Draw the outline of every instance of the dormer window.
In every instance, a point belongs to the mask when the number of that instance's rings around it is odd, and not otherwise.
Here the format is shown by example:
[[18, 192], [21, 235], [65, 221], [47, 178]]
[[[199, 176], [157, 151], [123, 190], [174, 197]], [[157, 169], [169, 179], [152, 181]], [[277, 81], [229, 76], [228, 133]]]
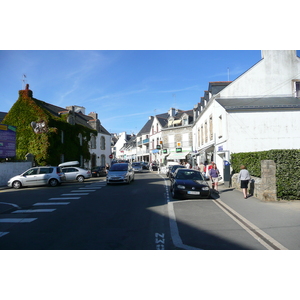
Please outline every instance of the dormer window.
[[172, 127], [173, 126], [174, 118], [170, 118], [168, 121], [168, 127]]

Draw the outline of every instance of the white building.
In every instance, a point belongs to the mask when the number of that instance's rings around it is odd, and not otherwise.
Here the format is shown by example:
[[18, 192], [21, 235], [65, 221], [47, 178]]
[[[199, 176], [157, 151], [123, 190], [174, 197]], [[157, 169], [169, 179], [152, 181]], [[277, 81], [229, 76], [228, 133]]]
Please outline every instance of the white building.
[[277, 149], [300, 149], [300, 137], [298, 130], [300, 123], [300, 60], [295, 50], [264, 50], [260, 61], [219, 92], [210, 96], [205, 106], [202, 107], [193, 129], [194, 147], [198, 152], [197, 160], [208, 158], [216, 162], [221, 172], [224, 168], [224, 161], [230, 161], [230, 153], [250, 152]]

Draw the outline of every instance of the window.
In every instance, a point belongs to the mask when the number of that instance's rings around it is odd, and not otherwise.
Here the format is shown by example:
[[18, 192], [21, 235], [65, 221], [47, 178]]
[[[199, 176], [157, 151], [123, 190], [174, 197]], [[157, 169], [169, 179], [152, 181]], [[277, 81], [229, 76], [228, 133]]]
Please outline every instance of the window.
[[295, 97], [300, 98], [300, 82], [295, 82]]
[[95, 135], [92, 135], [91, 138], [90, 142], [91, 146], [91, 149], [96, 149], [96, 139]]
[[101, 163], [99, 163], [103, 166], [105, 166], [106, 163], [105, 156], [103, 153], [101, 156]]
[[218, 136], [220, 139], [223, 135], [223, 128], [222, 115], [220, 115], [219, 118], [219, 132]]
[[80, 146], [82, 146], [82, 135], [80, 132], [78, 136], [79, 140]]
[[205, 139], [205, 143], [209, 142], [208, 141], [208, 125], [207, 121], [205, 121], [204, 128]]
[[202, 124], [201, 126], [201, 145], [205, 144], [204, 143], [204, 128]]
[[209, 134], [210, 140], [213, 140], [213, 119], [211, 114], [209, 117]]
[[100, 142], [100, 148], [101, 150], [105, 150], [106, 147], [105, 142], [105, 138], [102, 136], [101, 135]]

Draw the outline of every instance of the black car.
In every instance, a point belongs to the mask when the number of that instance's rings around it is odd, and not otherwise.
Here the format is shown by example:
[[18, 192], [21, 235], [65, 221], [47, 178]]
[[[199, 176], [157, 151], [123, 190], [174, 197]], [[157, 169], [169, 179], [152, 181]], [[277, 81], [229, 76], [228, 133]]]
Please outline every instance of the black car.
[[171, 186], [170, 190], [171, 194], [174, 199], [183, 199], [192, 198], [196, 199], [203, 198], [210, 198], [210, 188], [207, 182], [203, 177], [200, 171], [195, 170], [191, 169], [182, 168], [178, 168], [175, 172], [173, 176], [171, 176]]
[[185, 166], [181, 165], [172, 165], [170, 169], [169, 168], [168, 177], [172, 178], [170, 177], [173, 176], [174, 176], [175, 171], [179, 168], [185, 168]]
[[93, 168], [92, 168], [91, 172], [93, 177], [107, 176], [105, 175], [107, 174], [105, 166], [98, 166]]

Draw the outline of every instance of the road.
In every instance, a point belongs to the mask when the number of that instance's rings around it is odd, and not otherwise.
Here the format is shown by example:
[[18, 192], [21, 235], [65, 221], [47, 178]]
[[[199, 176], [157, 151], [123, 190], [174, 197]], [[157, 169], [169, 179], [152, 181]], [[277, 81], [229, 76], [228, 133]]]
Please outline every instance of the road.
[[[279, 229], [274, 222], [277, 218], [268, 218], [274, 223], [263, 223], [269, 220], [265, 216], [258, 219], [254, 207], [260, 205], [259, 211], [265, 215], [269, 214], [275, 216], [270, 210], [271, 206], [264, 205], [251, 199], [247, 202], [233, 199], [234, 193], [222, 193], [213, 199], [191, 200], [172, 200], [169, 191], [169, 181], [164, 174], [148, 173], [135, 173], [135, 181], [128, 185], [106, 185], [104, 178], [93, 178], [82, 183], [68, 183], [54, 188], [46, 187], [26, 188], [18, 190], [8, 189], [0, 191], [0, 202], [12, 203], [10, 210], [0, 214], [0, 249], [45, 250], [170, 250], [178, 249], [231, 250], [296, 249], [300, 249], [298, 239], [288, 239], [287, 229], [291, 236], [299, 236], [299, 217], [293, 219], [290, 214], [291, 226], [284, 220]], [[259, 224], [260, 229], [253, 224], [248, 220], [254, 220], [255, 224]]]
[[1, 202], [9, 202], [20, 207], [20, 209], [13, 207], [13, 211], [0, 215], [0, 231], [2, 235], [0, 239], [0, 249], [30, 249], [39, 250], [46, 249], [50, 250], [57, 249], [71, 250], [80, 249], [126, 250], [124, 249], [139, 250], [173, 249], [170, 237], [165, 194], [165, 186], [163, 178], [148, 172], [147, 174], [136, 174], [136, 180], [129, 185], [113, 185], [107, 186], [103, 178], [88, 180], [81, 184], [67, 184], [54, 188], [46, 187], [26, 188], [19, 190], [5, 190], [0, 193]]

